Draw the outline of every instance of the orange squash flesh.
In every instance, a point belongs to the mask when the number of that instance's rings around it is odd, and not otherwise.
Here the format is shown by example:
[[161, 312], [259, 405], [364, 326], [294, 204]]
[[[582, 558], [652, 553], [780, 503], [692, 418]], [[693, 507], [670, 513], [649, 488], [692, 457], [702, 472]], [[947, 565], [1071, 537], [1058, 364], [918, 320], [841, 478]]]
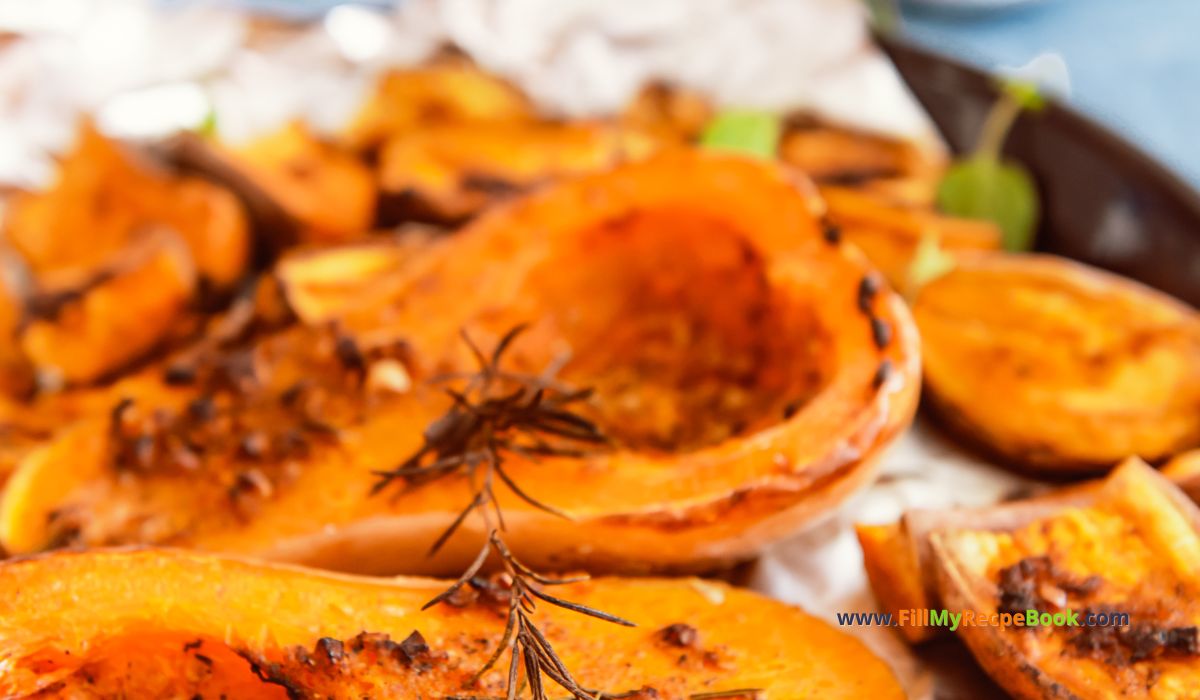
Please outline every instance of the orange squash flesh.
[[[199, 272], [220, 288], [241, 278], [249, 259], [249, 231], [244, 213], [231, 192], [206, 182], [159, 171], [150, 162], [142, 162], [87, 124], [82, 126], [77, 147], [61, 163], [58, 181], [48, 192], [22, 194], [14, 200], [4, 228], [4, 237], [20, 253], [44, 289], [70, 289], [147, 231], [160, 226], [177, 231], [187, 244]], [[81, 244], [79, 235], [86, 230], [87, 244]]]
[[[571, 514], [569, 522], [538, 510], [500, 489], [509, 542], [518, 556], [536, 566], [631, 571], [696, 571], [750, 556], [839, 502], [870, 476], [879, 453], [912, 417], [919, 385], [916, 338], [902, 302], [884, 286], [863, 283], [870, 270], [852, 247], [829, 242], [820, 227], [811, 190], [772, 165], [732, 156], [679, 152], [560, 185], [491, 213], [411, 264], [380, 313], [339, 318], [340, 331], [368, 349], [401, 344], [412, 391], [366, 400], [352, 384], [328, 390], [346, 405], [328, 418], [341, 430], [335, 445], [316, 441], [308, 455], [249, 460], [235, 448], [246, 435], [217, 431], [221, 446], [197, 474], [153, 461], [143, 473], [114, 472], [109, 416], [96, 417], [32, 454], [18, 469], [0, 505], [0, 538], [14, 552], [36, 551], [57, 539], [48, 519], [73, 521], [80, 544], [160, 542], [358, 571], [456, 573], [479, 551], [486, 525], [474, 516], [434, 559], [424, 553], [471, 497], [468, 483], [457, 477], [369, 498], [375, 470], [392, 468], [418, 448], [424, 428], [447, 409], [447, 398], [424, 378], [474, 367], [458, 332], [463, 328], [486, 350], [516, 323], [532, 323], [507, 356], [510, 369], [536, 372], [563, 357], [562, 381], [595, 388], [592, 416], [612, 438], [613, 447], [579, 459], [558, 458], [532, 462], [510, 456], [505, 468], [537, 498]], [[300, 426], [278, 404], [290, 376], [331, 377], [327, 359], [309, 369], [299, 359], [333, 343], [294, 328], [255, 348], [265, 386], [238, 400], [247, 422], [281, 433]], [[229, 486], [251, 480], [250, 508], [230, 508]]]
[[680, 86], [661, 83], [652, 83], [645, 86], [626, 106], [620, 116], [620, 123], [653, 134], [669, 142], [681, 144], [695, 143], [711, 119], [715, 110], [704, 95]]
[[1044, 473], [1075, 473], [1108, 469], [1130, 454], [1157, 461], [1200, 443], [1200, 315], [1181, 302], [1120, 277], [1051, 256], [989, 254], [962, 260], [953, 271], [922, 288], [912, 308], [922, 335], [927, 386], [932, 405], [950, 426], [1021, 467]]
[[911, 269], [918, 248], [926, 237], [935, 241], [941, 250], [954, 258], [982, 251], [998, 250], [1000, 246], [1000, 231], [990, 222], [949, 217], [927, 209], [891, 202], [885, 196], [841, 186], [821, 186], [821, 194], [829, 209], [830, 220], [839, 225], [847, 239], [860, 248], [883, 273], [894, 288], [906, 293], [912, 292]]
[[637, 129], [602, 123], [503, 122], [499, 123], [432, 126], [394, 136], [384, 143], [379, 155], [379, 185], [390, 201], [384, 201], [385, 219], [409, 219], [456, 222], [470, 218], [493, 203], [544, 182], [608, 168], [619, 163], [644, 158], [659, 147], [659, 139]]
[[239, 170], [282, 208], [285, 213], [299, 225], [300, 241], [326, 243], [345, 241], [364, 236], [373, 225], [376, 205], [376, 189], [369, 170], [358, 158], [336, 146], [320, 140], [299, 123], [292, 123], [275, 132], [262, 136], [247, 144], [236, 147], [218, 147], [218, 152], [223, 152], [235, 169]]
[[[982, 666], [1011, 694], [1019, 698], [1179, 698], [1191, 696], [1200, 680], [1200, 611], [1194, 594], [1200, 584], [1196, 562], [1200, 560], [1200, 511], [1180, 491], [1139, 460], [1131, 459], [1116, 470], [1084, 503], [1063, 508], [1008, 529], [961, 528], [934, 533], [931, 538], [941, 599], [948, 609], [991, 612], [1034, 609], [1047, 613], [1078, 612], [1080, 626], [994, 627], [964, 625], [957, 630]], [[1128, 613], [1129, 623], [1123, 626], [1087, 626], [1087, 612]]]
[[43, 372], [54, 373], [69, 385], [90, 382], [118, 370], [151, 350], [166, 337], [192, 297], [197, 286], [196, 271], [186, 246], [171, 232], [163, 231], [137, 245], [139, 250], [130, 251], [125, 262], [106, 279], [82, 293], [78, 300], [67, 302], [49, 318], [33, 318], [21, 333], [20, 342], [25, 355]]
[[[507, 658], [473, 687], [463, 687], [500, 641], [506, 604], [485, 597], [420, 609], [448, 583], [425, 578], [369, 579], [169, 550], [119, 550], [58, 554], [0, 564], [0, 696], [43, 697], [58, 692], [71, 697], [191, 697], [194, 691], [213, 697], [227, 691], [240, 698], [325, 697], [423, 697], [503, 695]], [[543, 604], [532, 616], [569, 669], [585, 685], [613, 693], [653, 688], [641, 697], [683, 700], [693, 693], [755, 688], [768, 697], [903, 698], [903, 693], [890, 670], [857, 640], [791, 607], [722, 584], [689, 580], [598, 579], [554, 588], [553, 595], [629, 617], [638, 627], [622, 627]], [[672, 640], [663, 630], [674, 624], [689, 625], [696, 639]], [[251, 671], [252, 660], [263, 674], [288, 687], [264, 682]], [[414, 632], [424, 639], [425, 650], [409, 639]]]
[[413, 69], [390, 72], [381, 77], [372, 94], [345, 130], [343, 140], [353, 148], [361, 150], [374, 149], [390, 137], [411, 132], [430, 125], [461, 123], [519, 122], [532, 118], [534, 111], [532, 104], [513, 87], [467, 63], [456, 61], [450, 61]]

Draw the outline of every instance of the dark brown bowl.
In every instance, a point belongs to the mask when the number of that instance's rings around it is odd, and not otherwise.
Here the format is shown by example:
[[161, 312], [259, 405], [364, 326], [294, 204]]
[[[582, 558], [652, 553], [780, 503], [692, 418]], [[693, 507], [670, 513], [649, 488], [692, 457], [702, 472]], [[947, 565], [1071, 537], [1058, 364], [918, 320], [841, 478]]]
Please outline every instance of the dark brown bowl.
[[[1045, 110], [1020, 116], [1003, 151], [1006, 155], [1024, 164], [1036, 178], [1042, 200], [1036, 248], [1082, 261], [1128, 276], [1200, 307], [1200, 195], [1176, 175], [1119, 136], [1072, 109], [1052, 100]], [[995, 80], [981, 71], [917, 47], [900, 39], [877, 38], [955, 153], [972, 149], [986, 114], [998, 96]]]

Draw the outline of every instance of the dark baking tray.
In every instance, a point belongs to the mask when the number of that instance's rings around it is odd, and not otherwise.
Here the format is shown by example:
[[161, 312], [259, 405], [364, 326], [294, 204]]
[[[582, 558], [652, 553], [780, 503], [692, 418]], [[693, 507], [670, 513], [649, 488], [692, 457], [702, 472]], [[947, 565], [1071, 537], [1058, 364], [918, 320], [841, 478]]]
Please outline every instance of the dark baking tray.
[[[1082, 261], [1125, 275], [1200, 307], [1200, 195], [1179, 177], [1116, 134], [1060, 102], [1052, 100], [1044, 111], [1022, 114], [1003, 149], [1006, 155], [1024, 164], [1035, 177], [1041, 197], [1041, 211], [1036, 248]], [[972, 148], [986, 114], [998, 96], [995, 79], [980, 70], [923, 49], [901, 38], [876, 37], [953, 151], [962, 153]]]

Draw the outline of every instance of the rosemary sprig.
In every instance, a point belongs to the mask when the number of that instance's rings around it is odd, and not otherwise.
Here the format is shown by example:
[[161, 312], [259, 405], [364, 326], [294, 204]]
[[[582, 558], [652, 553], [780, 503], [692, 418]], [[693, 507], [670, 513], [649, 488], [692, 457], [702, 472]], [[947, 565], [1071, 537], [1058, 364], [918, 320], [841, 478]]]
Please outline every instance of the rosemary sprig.
[[587, 580], [586, 576], [562, 579], [548, 577], [533, 570], [518, 560], [503, 542], [498, 531], [493, 530], [481, 552], [460, 578], [444, 591], [426, 603], [423, 610], [450, 599], [456, 592], [475, 578], [491, 554], [498, 557], [511, 584], [506, 625], [495, 651], [467, 684], [473, 686], [508, 652], [510, 659], [506, 700], [516, 700], [520, 665], [525, 664], [525, 682], [535, 700], [547, 700], [542, 676], [550, 679], [580, 700], [621, 697], [582, 687], [557, 655], [549, 641], [531, 619], [539, 601], [581, 614], [624, 626], [636, 626], [632, 622], [611, 614], [548, 594], [541, 588]]
[[394, 469], [377, 472], [379, 479], [371, 490], [374, 495], [399, 480], [413, 487], [452, 475], [465, 475], [474, 487], [473, 496], [460, 514], [433, 544], [430, 553], [436, 553], [474, 511], [491, 508], [502, 531], [505, 525], [494, 492], [498, 480], [518, 497], [539, 510], [570, 520], [570, 515], [535, 498], [515, 482], [504, 466], [505, 455], [515, 454], [534, 459], [549, 456], [581, 457], [587, 452], [579, 447], [595, 448], [608, 442], [595, 424], [571, 409], [591, 396], [591, 389], [574, 390], [555, 382], [549, 374], [538, 376], [500, 370], [499, 364], [505, 352], [526, 326], [518, 325], [503, 336], [489, 357], [463, 332], [462, 336], [480, 366], [475, 374], [441, 376], [433, 381], [465, 380], [462, 389], [446, 388], [452, 404], [449, 410], [425, 429], [421, 448]]
[[[515, 700], [522, 687], [527, 687], [534, 700], [548, 700], [545, 684], [547, 678], [579, 700], [597, 700], [622, 697], [581, 687], [532, 619], [538, 601], [619, 625], [634, 626], [629, 620], [545, 593], [543, 588], [587, 579], [555, 579], [532, 570], [513, 555], [500, 535], [505, 523], [494, 491], [496, 480], [534, 508], [569, 519], [570, 515], [529, 495], [504, 468], [505, 456], [515, 454], [534, 459], [546, 456], [582, 456], [586, 449], [604, 445], [607, 441], [595, 424], [571, 409], [591, 396], [591, 389], [575, 390], [554, 382], [552, 370], [537, 376], [501, 370], [499, 364], [505, 352], [526, 326], [520, 325], [507, 332], [488, 356], [463, 332], [462, 337], [480, 366], [476, 373], [448, 375], [436, 381], [463, 381], [462, 389], [445, 389], [452, 402], [448, 411], [425, 429], [421, 448], [394, 469], [379, 472], [373, 495], [399, 481], [411, 488], [452, 475], [466, 475], [474, 490], [469, 502], [431, 547], [430, 554], [436, 553], [473, 512], [480, 511], [491, 531], [483, 549], [459, 579], [425, 605], [425, 609], [447, 600], [478, 575], [491, 554], [498, 558], [511, 584], [507, 622], [496, 650], [467, 684], [472, 687], [508, 653], [510, 657], [505, 700]], [[498, 527], [491, 529], [490, 507]], [[524, 683], [519, 683], [522, 664], [524, 668]]]

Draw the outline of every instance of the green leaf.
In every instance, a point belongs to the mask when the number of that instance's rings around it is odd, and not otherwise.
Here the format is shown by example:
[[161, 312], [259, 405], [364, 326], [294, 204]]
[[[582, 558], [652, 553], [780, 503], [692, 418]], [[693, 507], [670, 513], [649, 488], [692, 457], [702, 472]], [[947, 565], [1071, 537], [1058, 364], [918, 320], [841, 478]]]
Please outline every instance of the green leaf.
[[1000, 80], [1000, 86], [1003, 92], [1010, 98], [1023, 110], [1034, 112], [1044, 109], [1047, 101], [1035, 81], [1013, 78], [1008, 78]]
[[1010, 161], [1002, 161], [986, 156], [976, 156], [950, 166], [940, 185], [938, 193], [939, 208], [948, 214], [970, 218], [990, 220], [999, 226], [1003, 234], [1002, 244], [1006, 251], [1022, 251], [1030, 249], [1038, 216], [1038, 196], [1032, 178], [1023, 167]]
[[215, 108], [210, 106], [202, 121], [196, 126], [195, 131], [200, 135], [207, 138], [211, 138], [217, 136], [218, 123], [217, 114]]
[[718, 114], [706, 127], [700, 139], [700, 146], [716, 150], [731, 151], [768, 159], [775, 159], [782, 128], [782, 120], [778, 114], [753, 110], [727, 110]]
[[901, 14], [896, 0], [864, 0], [871, 18], [872, 26], [878, 31], [885, 35], [891, 35], [899, 32], [901, 24]]
[[955, 260], [952, 256], [941, 249], [938, 237], [933, 234], [924, 234], [917, 247], [908, 271], [908, 281], [909, 293], [913, 294], [923, 286], [947, 273], [955, 267]]

